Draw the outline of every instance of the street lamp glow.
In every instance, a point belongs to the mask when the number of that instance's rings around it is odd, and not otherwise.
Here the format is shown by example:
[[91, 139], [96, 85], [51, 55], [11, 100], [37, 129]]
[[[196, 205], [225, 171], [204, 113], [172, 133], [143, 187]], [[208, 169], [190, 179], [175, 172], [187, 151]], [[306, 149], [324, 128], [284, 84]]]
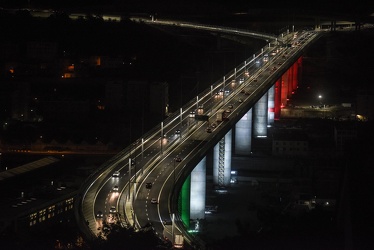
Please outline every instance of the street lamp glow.
[[322, 97], [322, 95], [319, 95], [318, 98], [321, 99]]

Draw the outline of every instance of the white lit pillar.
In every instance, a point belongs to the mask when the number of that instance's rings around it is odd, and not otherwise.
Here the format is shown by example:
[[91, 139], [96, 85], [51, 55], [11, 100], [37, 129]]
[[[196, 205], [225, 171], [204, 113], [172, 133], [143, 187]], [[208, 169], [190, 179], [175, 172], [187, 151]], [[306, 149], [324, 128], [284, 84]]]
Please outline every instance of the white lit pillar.
[[236, 123], [235, 128], [235, 154], [242, 155], [250, 155], [251, 150], [252, 132], [252, 108]]
[[214, 148], [213, 157], [213, 183], [220, 186], [227, 186], [230, 184], [231, 174], [231, 167], [232, 145], [232, 131], [230, 130], [221, 140], [221, 141], [216, 144]]
[[254, 119], [253, 126], [253, 132], [255, 137], [266, 137], [267, 135], [267, 126], [268, 116], [267, 103], [268, 105], [267, 93], [265, 93], [258, 101], [254, 106], [253, 109], [253, 121]]
[[274, 116], [275, 98], [275, 83], [268, 91], [268, 120], [267, 125], [272, 126], [274, 123]]
[[205, 217], [205, 207], [206, 203], [205, 199], [206, 195], [206, 157], [204, 157], [194, 169], [191, 173], [190, 197], [190, 219], [204, 219]]

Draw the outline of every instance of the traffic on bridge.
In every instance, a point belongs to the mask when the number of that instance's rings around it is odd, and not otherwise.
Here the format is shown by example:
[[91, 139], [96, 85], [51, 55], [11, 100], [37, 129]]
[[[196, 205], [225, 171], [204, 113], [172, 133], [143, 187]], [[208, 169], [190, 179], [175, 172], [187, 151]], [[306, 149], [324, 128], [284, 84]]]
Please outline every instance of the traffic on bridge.
[[197, 96], [154, 128], [107, 162], [82, 185], [77, 216], [81, 222], [80, 229], [93, 238], [110, 232], [110, 223], [120, 222], [123, 227], [141, 228], [147, 225], [151, 225], [153, 229], [160, 237], [170, 236], [176, 247], [182, 244], [180, 240], [176, 241], [175, 235], [182, 236], [185, 244], [199, 244], [195, 238], [188, 233], [181, 220], [177, 206], [177, 202], [181, 187], [185, 179], [204, 158], [208, 150], [215, 147], [262, 97], [287, 70], [296, 62], [306, 48], [319, 37], [320, 33], [313, 31], [302, 31], [298, 32], [288, 32], [272, 40], [266, 46]]

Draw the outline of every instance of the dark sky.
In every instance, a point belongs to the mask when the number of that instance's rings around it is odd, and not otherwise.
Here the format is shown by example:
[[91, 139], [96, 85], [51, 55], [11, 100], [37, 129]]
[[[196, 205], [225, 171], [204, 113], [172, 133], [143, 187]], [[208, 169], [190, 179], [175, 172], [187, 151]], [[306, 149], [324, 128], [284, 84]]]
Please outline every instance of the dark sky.
[[334, 0], [316, 0], [312, 1], [292, 0], [283, 0], [281, 1], [267, 0], [186, 0], [0, 0], [0, 7], [25, 7], [29, 6], [34, 7], [54, 8], [73, 7], [112, 6], [124, 10], [134, 8], [142, 9], [155, 8], [171, 9], [178, 8], [184, 8], [188, 9], [189, 6], [200, 6], [207, 10], [224, 9], [229, 10], [234, 9], [238, 10], [242, 9], [261, 8], [286, 8], [295, 7], [301, 9], [315, 9], [327, 11], [358, 11], [373, 12], [374, 6], [374, 1], [362, 1]]

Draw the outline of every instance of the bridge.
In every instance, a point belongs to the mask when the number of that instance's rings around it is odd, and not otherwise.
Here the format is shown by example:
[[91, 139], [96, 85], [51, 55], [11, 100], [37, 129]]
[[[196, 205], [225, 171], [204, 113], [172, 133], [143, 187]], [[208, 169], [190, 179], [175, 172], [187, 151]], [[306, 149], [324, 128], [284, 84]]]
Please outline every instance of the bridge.
[[[201, 219], [205, 217], [205, 196], [207, 157], [208, 152], [213, 150], [213, 180], [218, 190], [225, 191], [231, 180], [231, 156], [233, 152], [248, 156], [251, 151], [251, 141], [253, 137], [267, 137], [267, 127], [280, 117], [280, 109], [287, 104], [287, 99], [297, 87], [297, 76], [304, 51], [323, 34], [323, 32], [309, 31], [289, 31], [277, 37], [270, 35], [219, 27], [188, 24], [188, 28], [194, 28], [261, 37], [269, 42], [266, 46], [217, 81], [155, 127], [104, 164], [84, 182], [76, 201], [76, 216], [81, 229], [89, 238], [94, 238], [105, 231], [105, 222], [120, 222], [122, 226], [140, 228], [149, 223], [160, 237], [167, 235], [175, 245], [175, 236], [181, 236], [187, 244], [204, 247], [204, 243], [187, 231], [190, 219]], [[146, 22], [162, 25], [177, 25], [172, 22], [168, 23], [152, 20]], [[178, 24], [185, 27], [185, 23]]]

